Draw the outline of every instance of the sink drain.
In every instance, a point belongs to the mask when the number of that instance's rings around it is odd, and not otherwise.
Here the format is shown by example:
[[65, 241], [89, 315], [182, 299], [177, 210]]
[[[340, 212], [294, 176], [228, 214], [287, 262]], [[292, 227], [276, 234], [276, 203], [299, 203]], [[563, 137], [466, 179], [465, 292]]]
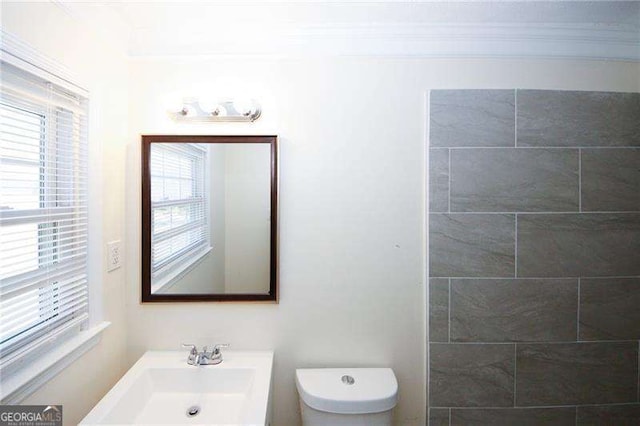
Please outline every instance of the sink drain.
[[192, 406], [187, 409], [186, 414], [189, 417], [193, 417], [199, 414], [200, 411], [200, 407], [196, 405], [197, 406]]

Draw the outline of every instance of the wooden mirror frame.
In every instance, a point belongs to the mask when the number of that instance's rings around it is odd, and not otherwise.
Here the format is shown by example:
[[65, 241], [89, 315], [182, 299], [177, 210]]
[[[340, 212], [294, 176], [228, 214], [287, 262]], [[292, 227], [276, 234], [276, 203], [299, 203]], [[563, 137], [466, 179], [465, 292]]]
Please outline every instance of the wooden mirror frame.
[[[142, 135], [142, 154], [141, 158], [142, 184], [141, 198], [142, 234], [141, 240], [142, 244], [141, 303], [166, 302], [202, 302], [213, 301], [217, 302], [232, 301], [267, 302], [278, 303], [278, 255], [277, 232], [278, 228], [277, 215], [278, 205], [277, 191], [278, 187], [277, 136], [226, 136], [204, 135]], [[150, 159], [151, 143], [227, 143], [232, 144], [255, 143], [270, 144], [271, 190], [270, 199], [271, 207], [270, 240], [270, 255], [269, 294], [151, 294], [151, 190]]]

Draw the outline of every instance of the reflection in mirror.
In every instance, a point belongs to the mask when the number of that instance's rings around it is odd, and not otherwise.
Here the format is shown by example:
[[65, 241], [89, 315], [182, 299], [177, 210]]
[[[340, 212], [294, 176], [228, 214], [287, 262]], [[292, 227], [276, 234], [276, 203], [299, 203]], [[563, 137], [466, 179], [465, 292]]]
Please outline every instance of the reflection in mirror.
[[[143, 283], [143, 301], [198, 300], [275, 300], [275, 205], [275, 137], [143, 136], [143, 145], [147, 176], [143, 178], [143, 234], [149, 234], [143, 243]], [[146, 227], [144, 217], [150, 220]]]

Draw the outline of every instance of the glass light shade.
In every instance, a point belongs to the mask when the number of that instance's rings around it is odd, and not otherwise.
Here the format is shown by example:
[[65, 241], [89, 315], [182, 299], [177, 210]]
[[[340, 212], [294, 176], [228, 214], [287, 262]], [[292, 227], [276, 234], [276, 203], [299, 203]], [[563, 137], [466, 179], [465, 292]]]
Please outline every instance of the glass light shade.
[[198, 103], [200, 107], [205, 113], [209, 113], [215, 115], [220, 115], [218, 114], [214, 114], [214, 111], [219, 108], [219, 104], [218, 100], [212, 97], [208, 96], [198, 99]]
[[240, 114], [244, 116], [247, 116], [251, 114], [253, 107], [253, 103], [251, 100], [247, 99], [237, 99], [233, 101], [233, 106], [236, 111]]
[[163, 106], [166, 111], [170, 113], [177, 114], [181, 113], [184, 109], [184, 102], [183, 97], [178, 94], [172, 93], [165, 96], [162, 101], [163, 102]]

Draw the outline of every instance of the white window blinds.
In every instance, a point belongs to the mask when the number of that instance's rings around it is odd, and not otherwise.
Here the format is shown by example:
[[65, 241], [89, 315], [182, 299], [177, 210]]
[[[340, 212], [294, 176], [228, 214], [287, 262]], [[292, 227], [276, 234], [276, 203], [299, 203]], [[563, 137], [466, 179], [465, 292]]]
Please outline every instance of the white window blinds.
[[79, 329], [86, 324], [88, 317], [87, 256], [87, 183], [87, 99], [3, 62], [0, 89], [0, 365], [3, 372], [29, 348], [37, 347], [72, 329]]
[[174, 273], [177, 266], [185, 262], [181, 261], [208, 247], [209, 243], [206, 215], [207, 206], [205, 172], [205, 164], [207, 157], [206, 149], [193, 144], [181, 143], [155, 143], [151, 145], [150, 160], [152, 219], [151, 270], [154, 283], [158, 283], [169, 274]]

